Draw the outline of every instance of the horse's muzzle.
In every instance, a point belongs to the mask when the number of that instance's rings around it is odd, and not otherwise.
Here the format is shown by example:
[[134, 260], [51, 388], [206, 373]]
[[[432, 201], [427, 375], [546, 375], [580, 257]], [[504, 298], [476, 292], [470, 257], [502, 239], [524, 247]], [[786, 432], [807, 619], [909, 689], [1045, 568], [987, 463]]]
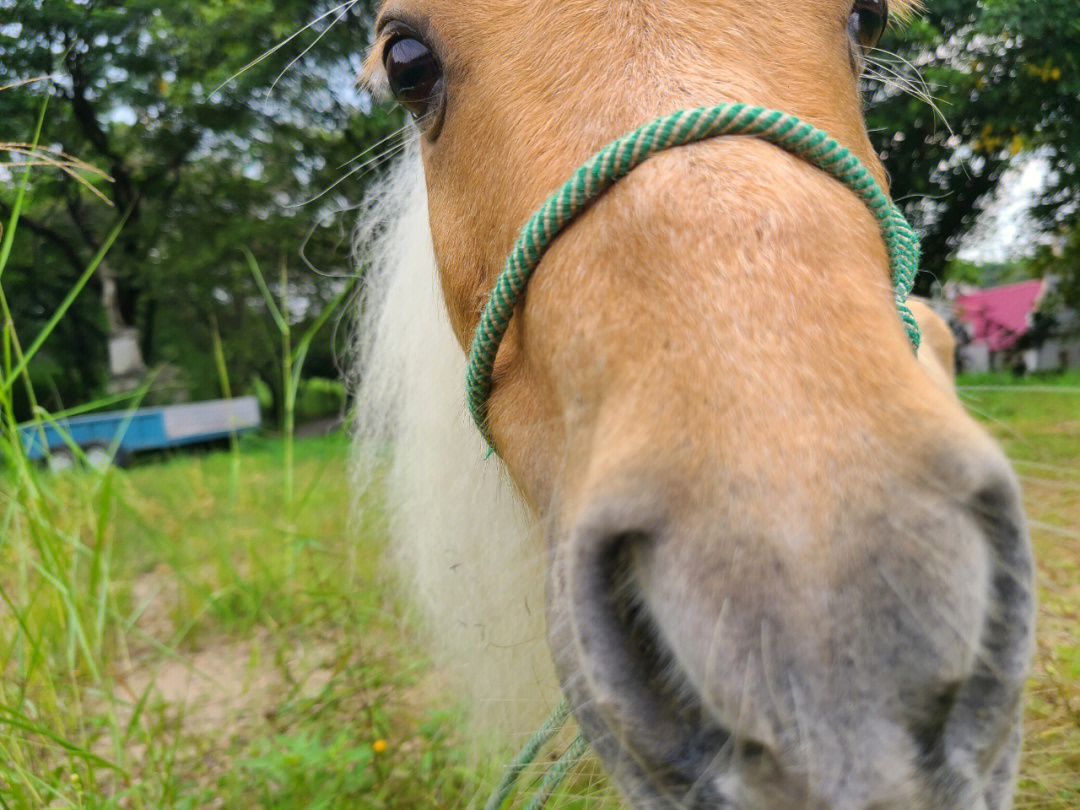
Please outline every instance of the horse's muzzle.
[[782, 537], [763, 515], [758, 534], [735, 516], [678, 516], [655, 496], [597, 498], [584, 519], [555, 538], [549, 586], [549, 637], [559, 675], [583, 733], [634, 808], [737, 808], [745, 810], [998, 810], [1008, 808], [1017, 755], [1023, 686], [1033, 643], [1033, 566], [1015, 482], [1000, 452], [982, 447], [945, 455], [921, 481], [886, 488], [874, 508], [855, 496], [827, 520], [814, 522], [834, 528], [832, 536]]

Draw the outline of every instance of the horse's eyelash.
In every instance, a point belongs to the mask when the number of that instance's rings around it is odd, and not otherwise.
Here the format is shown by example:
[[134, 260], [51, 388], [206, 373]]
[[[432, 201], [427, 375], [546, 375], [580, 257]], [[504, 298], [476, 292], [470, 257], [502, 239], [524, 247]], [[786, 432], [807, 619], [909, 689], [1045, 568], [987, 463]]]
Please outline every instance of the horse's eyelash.
[[357, 80], [357, 84], [383, 99], [388, 95], [388, 87], [384, 64], [387, 47], [393, 36], [386, 32], [381, 32], [377, 37], [364, 61], [362, 70]]

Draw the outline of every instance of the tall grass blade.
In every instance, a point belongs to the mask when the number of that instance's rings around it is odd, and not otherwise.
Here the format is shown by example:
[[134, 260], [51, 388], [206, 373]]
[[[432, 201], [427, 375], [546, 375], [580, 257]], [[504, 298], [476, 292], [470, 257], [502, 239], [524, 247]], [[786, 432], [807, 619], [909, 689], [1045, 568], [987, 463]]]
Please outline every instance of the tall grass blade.
[[71, 743], [47, 728], [35, 723], [24, 717], [11, 712], [4, 707], [0, 707], [0, 725], [5, 725], [43, 737], [72, 755], [92, 764], [126, 774], [125, 770], [117, 765], [92, 752]]
[[8, 373], [1, 390], [6, 394], [10, 389], [14, 381], [24, 370], [57, 326], [92, 277], [118, 237], [132, 211], [130, 206], [116, 224], [80, 277], [14, 368]]
[[289, 326], [277, 304], [265, 280], [254, 254], [246, 247], [242, 245], [241, 250], [246, 258], [250, 271], [264, 299], [280, 333], [284, 334], [289, 330]]
[[[0, 243], [0, 275], [1, 277], [11, 252], [17, 225], [25, 199], [26, 192], [29, 182], [31, 167], [29, 166], [24, 170], [22, 178], [16, 192], [16, 197], [12, 209], [7, 228]], [[49, 98], [47, 95], [42, 104], [36, 124], [35, 131], [31, 142], [34, 149], [38, 146], [43, 128]]]
[[338, 312], [341, 307], [358, 287], [360, 281], [359, 277], [354, 277], [347, 283], [345, 288], [329, 302], [314, 323], [305, 332], [296, 346], [293, 368], [293, 384], [295, 388], [299, 387], [300, 375], [313, 339], [332, 316]]

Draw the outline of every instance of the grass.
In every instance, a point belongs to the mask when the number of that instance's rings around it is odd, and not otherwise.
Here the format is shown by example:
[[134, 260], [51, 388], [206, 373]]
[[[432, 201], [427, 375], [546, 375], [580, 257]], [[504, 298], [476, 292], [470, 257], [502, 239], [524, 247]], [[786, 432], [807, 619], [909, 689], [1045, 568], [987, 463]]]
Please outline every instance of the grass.
[[[293, 475], [299, 497], [291, 510], [282, 498], [284, 441], [246, 436], [235, 449], [151, 458], [126, 471], [77, 469], [56, 475], [34, 467], [0, 477], [0, 503], [7, 512], [0, 550], [0, 666], [0, 804], [6, 808], [397, 808], [464, 807], [492, 787], [499, 767], [477, 763], [460, 731], [463, 713], [440, 693], [379, 562], [385, 550], [374, 503], [359, 527], [350, 518], [346, 439], [339, 435], [296, 441]], [[574, 809], [605, 790], [588, 767], [554, 806]]]
[[11, 491], [10, 479], [0, 479], [0, 500], [8, 507], [0, 577], [6, 609], [0, 614], [0, 660], [6, 673], [0, 688], [0, 802], [10, 808], [301, 808], [454, 806], [479, 783], [458, 737], [459, 713], [426, 690], [424, 660], [406, 638], [403, 617], [378, 569], [381, 544], [366, 527], [349, 526], [345, 440], [340, 436], [297, 442], [294, 475], [302, 497], [290, 515], [282, 508], [283, 442], [249, 438], [236, 452], [213, 452], [152, 461], [129, 471], [73, 471], [57, 477], [32, 469], [27, 484], [37, 488], [37, 496]]
[[[234, 449], [149, 458], [130, 470], [75, 470], [59, 475], [16, 464], [0, 477], [0, 666], [0, 805], [6, 808], [404, 808], [469, 806], [497, 779], [498, 763], [476, 764], [461, 733], [462, 713], [440, 693], [379, 562], [385, 549], [375, 500], [363, 511], [363, 526], [352, 525], [343, 435], [296, 441], [293, 474], [297, 497], [291, 510], [284, 504], [284, 442], [248, 436]], [[1040, 565], [1040, 631], [1028, 713], [1028, 737], [1016, 806], [1062, 810], [1080, 807], [1080, 474], [1076, 400], [1064, 394], [966, 390], [962, 394], [1018, 461]], [[553, 808], [611, 807], [610, 795], [595, 771], [587, 768]]]
[[[1024, 489], [1026, 510], [1038, 564], [1039, 608], [1037, 651], [1029, 691], [1026, 744], [1018, 789], [1017, 808], [1080, 808], [1080, 373], [1051, 377], [1016, 380], [1005, 374], [968, 376], [959, 379], [962, 400], [999, 441], [1012, 459]], [[1024, 389], [1039, 387], [1036, 393]]]

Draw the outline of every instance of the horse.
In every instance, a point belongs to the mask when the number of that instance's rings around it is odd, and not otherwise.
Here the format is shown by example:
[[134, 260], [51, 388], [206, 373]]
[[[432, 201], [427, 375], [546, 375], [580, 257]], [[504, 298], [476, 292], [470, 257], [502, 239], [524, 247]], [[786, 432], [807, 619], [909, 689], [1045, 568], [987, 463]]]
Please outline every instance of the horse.
[[[887, 175], [867, 136], [859, 90], [860, 71], [889, 16], [912, 12], [911, 0], [713, 0], [385, 0], [379, 10], [364, 80], [394, 96], [412, 116], [411, 135], [395, 165], [368, 194], [358, 233], [367, 288], [357, 333], [357, 489], [375, 474], [386, 494], [389, 532], [443, 673], [472, 697], [476, 728], [523, 731], [564, 695], [591, 749], [629, 807], [833, 810], [1000, 810], [1011, 806], [1022, 734], [1023, 688], [1034, 643], [1033, 562], [1015, 477], [1004, 455], [949, 389], [947, 347], [928, 339], [917, 357], [896, 313], [886, 248], [872, 213], [852, 191], [812, 164], [756, 137], [720, 137], [660, 152], [615, 184], [557, 237], [539, 265], [498, 349], [484, 427], [495, 455], [468, 416], [463, 389], [467, 351], [490, 291], [523, 223], [596, 149], [660, 115], [723, 102], [747, 102], [797, 115], [845, 145], [884, 187]], [[916, 310], [926, 334], [943, 334], [933, 315]]]
[[922, 346], [918, 358], [929, 376], [945, 390], [952, 392], [955, 380], [957, 342], [955, 334], [945, 321], [925, 299], [911, 298], [908, 304], [919, 325], [922, 338]]

